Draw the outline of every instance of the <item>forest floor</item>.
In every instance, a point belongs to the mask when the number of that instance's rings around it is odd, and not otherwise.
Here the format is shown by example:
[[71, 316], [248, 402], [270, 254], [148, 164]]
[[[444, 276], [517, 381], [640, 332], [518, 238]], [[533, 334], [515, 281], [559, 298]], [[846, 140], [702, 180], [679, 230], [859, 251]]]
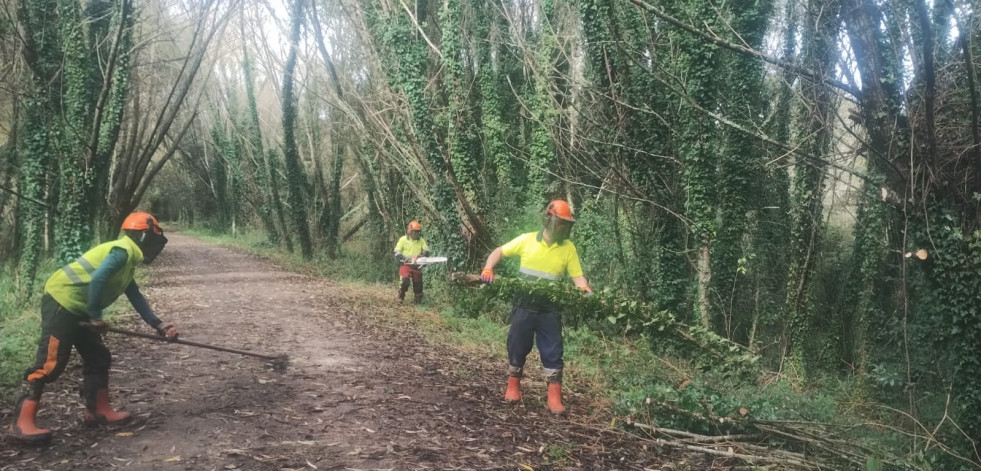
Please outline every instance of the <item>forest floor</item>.
[[[114, 405], [137, 416], [131, 425], [84, 429], [77, 390], [82, 371], [77, 359], [44, 396], [38, 423], [55, 431], [51, 445], [28, 448], [0, 438], [0, 471], [82, 469], [223, 470], [516, 469], [533, 470], [556, 469], [639, 470], [727, 469], [726, 463], [657, 447], [653, 442], [610, 427], [611, 416], [598, 411], [584, 393], [567, 395], [568, 416], [552, 417], [544, 406], [544, 382], [530, 378], [523, 382], [525, 397], [514, 407], [502, 401], [506, 367], [491, 359], [475, 357], [456, 347], [428, 340], [414, 324], [384, 314], [395, 310], [394, 290], [368, 285], [361, 287], [287, 272], [267, 260], [175, 234], [159, 259], [150, 268], [152, 281], [142, 289], [161, 318], [178, 326], [184, 339], [276, 355], [288, 354], [291, 362], [285, 371], [275, 370], [258, 358], [110, 334], [106, 338], [114, 359], [111, 380]], [[117, 326], [150, 332], [134, 313]], [[0, 422], [10, 424], [12, 410], [0, 410]]]

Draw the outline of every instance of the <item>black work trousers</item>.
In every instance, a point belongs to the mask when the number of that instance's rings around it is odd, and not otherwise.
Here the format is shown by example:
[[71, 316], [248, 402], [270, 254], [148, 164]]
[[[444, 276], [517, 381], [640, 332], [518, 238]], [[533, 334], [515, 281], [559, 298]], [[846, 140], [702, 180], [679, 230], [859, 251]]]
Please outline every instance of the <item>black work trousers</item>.
[[69, 312], [49, 295], [45, 294], [42, 299], [41, 306], [42, 325], [40, 338], [34, 365], [25, 372], [24, 378], [29, 384], [30, 393], [35, 399], [39, 399], [45, 385], [54, 382], [63, 372], [69, 360], [73, 346], [77, 350], [83, 361], [83, 395], [88, 406], [91, 401], [94, 408], [95, 392], [108, 387], [108, 375], [111, 364], [111, 354], [104, 344], [100, 334], [80, 325], [82, 318]]
[[523, 369], [527, 355], [532, 351], [533, 345], [537, 344], [543, 366], [545, 369], [559, 370], [563, 369], [563, 344], [561, 314], [556, 307], [547, 305], [543, 306], [531, 306], [514, 301], [511, 314], [511, 322], [507, 337], [507, 348], [510, 366]]

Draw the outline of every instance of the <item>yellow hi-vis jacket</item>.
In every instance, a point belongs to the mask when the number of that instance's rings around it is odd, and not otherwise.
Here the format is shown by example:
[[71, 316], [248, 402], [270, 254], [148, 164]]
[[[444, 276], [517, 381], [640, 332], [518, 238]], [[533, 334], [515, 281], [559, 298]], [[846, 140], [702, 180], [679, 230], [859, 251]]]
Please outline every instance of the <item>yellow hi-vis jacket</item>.
[[408, 236], [402, 236], [398, 241], [395, 247], [394, 251], [400, 253], [405, 257], [410, 258], [419, 255], [424, 251], [429, 249], [428, 245], [424, 238], [420, 237], [419, 239], [415, 240], [410, 239]]
[[107, 281], [103, 288], [99, 302], [100, 309], [106, 308], [125, 292], [128, 285], [133, 282], [136, 268], [144, 259], [141, 249], [130, 237], [123, 235], [117, 240], [101, 244], [89, 250], [76, 260], [63, 267], [50, 276], [46, 282], [44, 290], [63, 307], [74, 314], [85, 317], [89, 316], [88, 309], [89, 285], [92, 279], [92, 275], [109, 254], [112, 249], [118, 247], [124, 249], [128, 254], [126, 266]]
[[519, 236], [501, 247], [503, 255], [507, 257], [520, 255], [520, 272], [526, 278], [532, 280], [543, 279], [553, 281], [559, 280], [565, 274], [572, 278], [583, 276], [582, 270], [577, 250], [571, 240], [566, 240], [561, 243], [554, 243], [547, 245], [544, 240], [542, 232], [531, 232]]

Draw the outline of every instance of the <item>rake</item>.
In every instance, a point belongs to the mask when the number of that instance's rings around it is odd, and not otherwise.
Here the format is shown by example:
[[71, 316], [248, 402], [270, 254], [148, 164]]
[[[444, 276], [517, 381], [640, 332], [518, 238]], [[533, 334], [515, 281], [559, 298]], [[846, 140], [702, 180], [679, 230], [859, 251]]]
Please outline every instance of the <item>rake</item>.
[[270, 363], [274, 370], [283, 371], [288, 367], [289, 362], [289, 358], [287, 354], [275, 355], [268, 355], [242, 350], [206, 344], [177, 338], [172, 341], [158, 335], [151, 334], [127, 330], [114, 327], [108, 327], [108, 331], [129, 336], [138, 337], [153, 340], [180, 344], [243, 355], [259, 358], [263, 359]]

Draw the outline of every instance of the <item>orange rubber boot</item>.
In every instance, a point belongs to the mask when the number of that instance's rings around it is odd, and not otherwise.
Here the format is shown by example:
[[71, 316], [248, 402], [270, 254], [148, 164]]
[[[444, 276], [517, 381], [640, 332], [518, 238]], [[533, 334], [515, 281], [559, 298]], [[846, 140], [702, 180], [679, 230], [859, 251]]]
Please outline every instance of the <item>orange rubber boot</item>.
[[8, 431], [13, 439], [26, 443], [41, 443], [49, 441], [53, 435], [49, 429], [42, 429], [36, 426], [36, 417], [39, 401], [25, 397], [19, 401], [14, 413], [15, 421], [12, 425], [8, 427]]
[[131, 416], [128, 412], [118, 412], [112, 409], [109, 403], [109, 394], [108, 389], [102, 389], [97, 391], [96, 396], [96, 404], [95, 409], [87, 408], [84, 414], [84, 420], [85, 424], [90, 426], [103, 424], [112, 425], [124, 424], [130, 420]]
[[508, 383], [505, 395], [505, 400], [509, 402], [516, 402], [520, 401], [520, 377], [510, 376], [508, 380]]
[[548, 383], [547, 401], [547, 405], [551, 413], [558, 415], [566, 413], [566, 410], [562, 404], [562, 388], [561, 383]]

